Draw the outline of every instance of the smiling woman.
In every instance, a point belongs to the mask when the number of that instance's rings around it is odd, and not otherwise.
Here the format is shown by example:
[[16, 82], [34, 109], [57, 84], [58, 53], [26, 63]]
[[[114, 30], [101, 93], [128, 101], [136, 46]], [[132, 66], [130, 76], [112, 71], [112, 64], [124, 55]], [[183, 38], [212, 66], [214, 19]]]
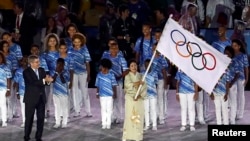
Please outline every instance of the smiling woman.
[[92, 117], [90, 102], [88, 91], [88, 84], [90, 80], [90, 66], [89, 61], [90, 63], [91, 59], [88, 49], [86, 45], [86, 38], [83, 34], [79, 33], [75, 33], [72, 38], [73, 44], [73, 49], [69, 50], [73, 61], [71, 71], [70, 71], [72, 78], [70, 81], [69, 88], [72, 88], [74, 108], [75, 112], [75, 117], [81, 116], [80, 115], [80, 107], [81, 109], [80, 103], [82, 103], [82, 99], [86, 109], [87, 114], [86, 117]]

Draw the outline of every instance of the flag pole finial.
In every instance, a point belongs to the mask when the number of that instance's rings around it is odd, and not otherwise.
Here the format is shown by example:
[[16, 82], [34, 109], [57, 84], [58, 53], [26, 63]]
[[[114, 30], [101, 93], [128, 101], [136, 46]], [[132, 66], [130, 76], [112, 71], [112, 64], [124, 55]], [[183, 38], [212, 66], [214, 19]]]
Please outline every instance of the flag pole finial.
[[172, 18], [173, 16], [173, 14], [170, 14], [169, 17]]

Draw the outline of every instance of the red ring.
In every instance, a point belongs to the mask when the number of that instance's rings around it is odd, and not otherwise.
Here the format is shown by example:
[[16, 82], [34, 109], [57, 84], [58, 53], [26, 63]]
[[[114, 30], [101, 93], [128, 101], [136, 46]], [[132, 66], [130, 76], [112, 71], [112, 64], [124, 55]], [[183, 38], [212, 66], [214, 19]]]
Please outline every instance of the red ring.
[[[208, 52], [207, 53], [203, 53], [202, 58], [202, 62], [204, 67], [208, 70], [214, 70], [216, 66], [216, 59], [213, 54], [212, 54]], [[214, 66], [210, 68], [207, 67], [204, 62], [205, 56], [206, 55], [210, 55], [214, 60]]]

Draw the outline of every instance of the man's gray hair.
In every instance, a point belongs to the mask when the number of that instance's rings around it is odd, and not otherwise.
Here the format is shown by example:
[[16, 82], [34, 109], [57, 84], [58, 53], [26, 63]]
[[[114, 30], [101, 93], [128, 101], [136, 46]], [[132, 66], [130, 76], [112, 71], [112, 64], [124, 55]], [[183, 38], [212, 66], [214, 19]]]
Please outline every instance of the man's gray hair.
[[35, 60], [35, 59], [39, 59], [40, 58], [36, 55], [30, 55], [28, 58], [28, 62], [29, 64]]

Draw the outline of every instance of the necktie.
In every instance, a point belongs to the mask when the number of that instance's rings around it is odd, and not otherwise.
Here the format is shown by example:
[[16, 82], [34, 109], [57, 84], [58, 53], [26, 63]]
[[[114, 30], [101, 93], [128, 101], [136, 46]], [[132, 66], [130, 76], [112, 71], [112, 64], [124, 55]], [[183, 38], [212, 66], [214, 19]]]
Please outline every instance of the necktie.
[[36, 73], [38, 80], [39, 78], [39, 74], [38, 69], [35, 69], [35, 73]]
[[20, 27], [20, 16], [18, 14], [17, 19], [16, 26], [18, 30]]

